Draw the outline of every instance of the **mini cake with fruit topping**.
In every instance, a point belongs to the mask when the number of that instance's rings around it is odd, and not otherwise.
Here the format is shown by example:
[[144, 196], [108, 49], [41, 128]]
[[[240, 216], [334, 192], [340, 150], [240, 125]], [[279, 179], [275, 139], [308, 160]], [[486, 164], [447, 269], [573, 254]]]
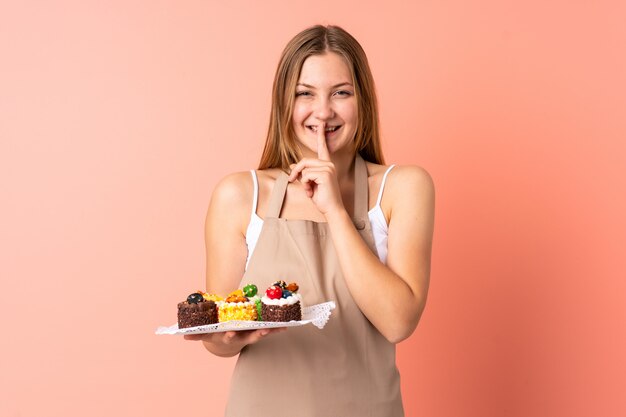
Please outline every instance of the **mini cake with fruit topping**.
[[217, 323], [218, 321], [218, 310], [216, 301], [219, 301], [219, 297], [199, 292], [189, 294], [186, 301], [180, 302], [178, 305], [178, 328], [184, 328], [193, 327]]
[[297, 292], [299, 288], [296, 283], [291, 283], [287, 285], [284, 281], [278, 281], [266, 290], [265, 294], [261, 299], [262, 308], [261, 315], [263, 321], [276, 322], [300, 321], [302, 317], [301, 310], [301, 305], [302, 297]]
[[256, 286], [251, 284], [245, 286], [243, 290], [239, 289], [229, 294], [227, 298], [219, 303], [218, 316], [219, 322], [234, 321], [232, 320], [243, 321], [256, 321], [258, 317], [256, 302], [258, 298], [256, 294], [258, 290]]

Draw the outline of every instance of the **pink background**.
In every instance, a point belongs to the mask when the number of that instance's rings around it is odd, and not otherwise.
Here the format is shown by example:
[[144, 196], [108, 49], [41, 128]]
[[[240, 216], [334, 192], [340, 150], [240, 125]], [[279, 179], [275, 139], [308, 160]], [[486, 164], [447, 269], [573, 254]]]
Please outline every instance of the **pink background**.
[[212, 187], [228, 172], [253, 168], [259, 160], [268, 120], [272, 78], [281, 49], [294, 34], [315, 23], [342, 25], [359, 40], [369, 56], [380, 99], [384, 144], [388, 162], [423, 165], [433, 176], [437, 187], [437, 211], [430, 300], [416, 333], [397, 347], [407, 416], [525, 416], [621, 416], [626, 414], [626, 290], [624, 250], [626, 243], [626, 53], [626, 8], [621, 1], [539, 1], [299, 2], [269, 1], [109, 1], [3, 2], [0, 8], [0, 258], [2, 335], [0, 339], [0, 416], [189, 416], [216, 416], [222, 413], [233, 360], [213, 358], [198, 345], [178, 337], [153, 335], [156, 326], [175, 323], [175, 305], [190, 292], [204, 287], [203, 221]]

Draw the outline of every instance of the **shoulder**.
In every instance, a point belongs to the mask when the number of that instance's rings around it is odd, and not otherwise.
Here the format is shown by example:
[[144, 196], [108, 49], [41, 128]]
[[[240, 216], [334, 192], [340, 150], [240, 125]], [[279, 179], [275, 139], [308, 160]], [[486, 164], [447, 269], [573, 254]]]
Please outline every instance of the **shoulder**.
[[395, 166], [390, 172], [388, 178], [390, 185], [393, 183], [394, 188], [407, 189], [407, 188], [418, 189], [425, 191], [434, 191], [434, 182], [431, 176], [424, 168], [417, 166], [412, 166], [408, 165], [406, 166]]
[[409, 165], [401, 166], [395, 164], [391, 170], [391, 166], [381, 165], [367, 162], [368, 174], [370, 178], [376, 179], [382, 181], [384, 174], [388, 172], [386, 187], [407, 191], [417, 188], [426, 191], [430, 190], [434, 191], [434, 183], [431, 176], [424, 168], [417, 166]]
[[250, 213], [253, 196], [253, 183], [250, 171], [244, 171], [230, 174], [222, 178], [216, 185], [213, 190], [207, 214], [206, 227], [206, 232], [213, 231], [224, 234], [228, 230], [236, 230], [244, 236], [250, 217]]
[[386, 195], [393, 206], [412, 205], [416, 204], [430, 206], [434, 204], [435, 190], [434, 182], [430, 174], [424, 168], [417, 166], [405, 165], [407, 166], [396, 166], [389, 172], [385, 188]]
[[213, 191], [211, 201], [221, 204], [241, 204], [248, 201], [253, 192], [253, 184], [250, 171], [243, 171], [232, 173], [224, 177], [218, 182]]
[[[250, 171], [243, 171], [229, 174], [220, 180], [214, 188], [211, 199], [211, 205], [223, 208], [229, 208], [232, 210], [237, 210], [243, 207], [248, 211], [253, 200], [254, 190], [254, 185], [252, 175]], [[278, 169], [269, 169], [265, 170], [256, 170], [255, 173], [258, 181], [260, 193], [266, 193], [272, 188], [274, 183], [280, 172]]]
[[398, 236], [421, 238], [427, 239], [428, 236], [432, 236], [432, 230], [434, 222], [435, 204], [435, 189], [433, 179], [425, 169], [417, 166], [395, 166], [389, 173], [385, 190], [385, 197], [382, 202], [383, 210], [388, 215], [389, 233]]

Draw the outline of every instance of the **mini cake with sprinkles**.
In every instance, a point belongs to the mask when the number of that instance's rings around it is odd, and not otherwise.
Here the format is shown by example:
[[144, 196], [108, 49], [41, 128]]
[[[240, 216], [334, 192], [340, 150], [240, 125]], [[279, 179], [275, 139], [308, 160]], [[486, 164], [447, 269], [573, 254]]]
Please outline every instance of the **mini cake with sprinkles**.
[[199, 291], [189, 295], [185, 301], [178, 303], [178, 328], [186, 328], [218, 323], [218, 310], [217, 303], [221, 299], [217, 296], [206, 294]]
[[261, 299], [261, 318], [263, 321], [276, 322], [300, 321], [302, 319], [301, 308], [301, 303], [302, 299], [301, 295], [297, 293], [299, 286], [295, 283], [291, 283], [287, 285], [284, 281], [278, 281], [266, 290], [265, 294]]
[[236, 320], [239, 321], [256, 321], [258, 317], [257, 304], [258, 296], [256, 295], [258, 290], [254, 284], [250, 284], [245, 286], [243, 290], [239, 289], [230, 293], [226, 299], [218, 303], [218, 314], [219, 322], [224, 322]]

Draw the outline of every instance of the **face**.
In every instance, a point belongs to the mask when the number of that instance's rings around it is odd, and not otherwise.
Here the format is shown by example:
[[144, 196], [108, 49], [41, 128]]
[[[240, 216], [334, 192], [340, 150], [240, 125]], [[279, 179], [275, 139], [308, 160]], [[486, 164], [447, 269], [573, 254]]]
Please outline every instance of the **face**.
[[357, 124], [357, 103], [351, 74], [348, 66], [343, 57], [335, 53], [330, 52], [323, 55], [310, 56], [304, 62], [296, 88], [292, 122], [297, 139], [305, 156], [317, 156], [317, 126], [323, 121], [326, 125], [326, 143], [331, 154], [341, 151], [348, 152], [353, 152], [353, 145]]

